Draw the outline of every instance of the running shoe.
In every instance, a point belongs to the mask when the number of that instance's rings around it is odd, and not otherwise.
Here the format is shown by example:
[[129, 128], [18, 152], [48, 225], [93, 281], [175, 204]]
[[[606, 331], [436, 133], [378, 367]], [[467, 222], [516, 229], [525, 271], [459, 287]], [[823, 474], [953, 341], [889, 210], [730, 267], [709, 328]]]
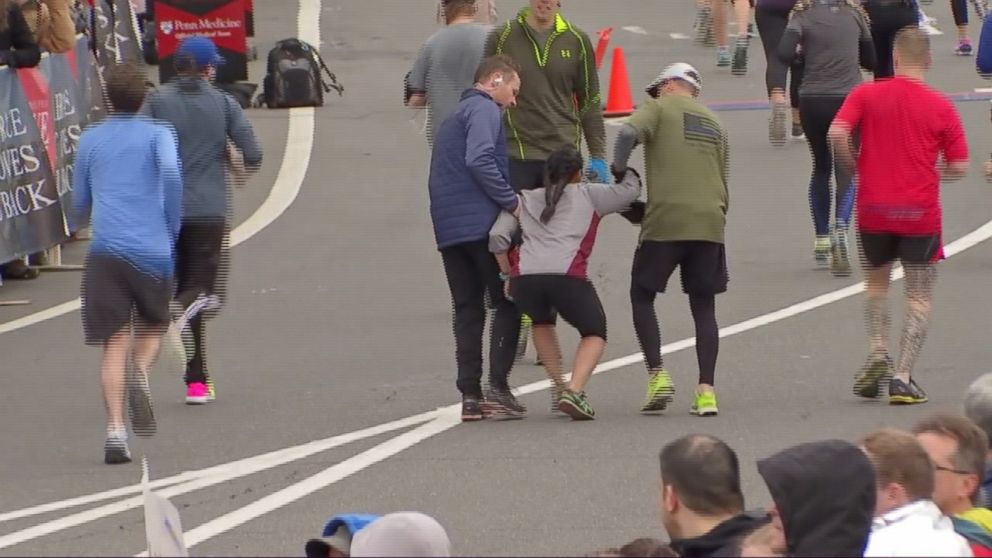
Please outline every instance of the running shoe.
[[461, 418], [462, 422], [470, 422], [483, 420], [484, 416], [482, 407], [478, 397], [467, 395], [463, 395], [462, 400], [462, 407]]
[[216, 400], [216, 394], [215, 385], [213, 379], [208, 375], [206, 375], [207, 379], [207, 387], [208, 391], [207, 398], [207, 402], [212, 402]]
[[837, 277], [846, 277], [851, 275], [851, 267], [849, 259], [849, 249], [847, 232], [846, 228], [841, 228], [836, 231], [832, 253], [831, 270], [832, 274]]
[[650, 372], [649, 376], [645, 401], [641, 408], [641, 412], [652, 412], [665, 410], [667, 406], [674, 398], [674, 384], [669, 373], [662, 368], [661, 370]]
[[959, 41], [958, 45], [954, 52], [956, 55], [963, 56], [968, 56], [972, 55], [973, 49], [970, 39], [966, 39]]
[[889, 403], [892, 405], [910, 405], [926, 403], [928, 400], [926, 393], [916, 384], [915, 380], [911, 378], [908, 384], [898, 378], [892, 378], [889, 384]]
[[690, 414], [701, 417], [714, 416], [718, 415], [717, 399], [714, 390], [708, 390], [700, 392], [696, 392], [695, 401], [690, 409]]
[[147, 375], [138, 369], [129, 356], [126, 375], [128, 411], [133, 431], [138, 437], [151, 437], [156, 433], [157, 427]]
[[815, 240], [814, 251], [814, 258], [818, 267], [827, 267], [830, 263], [830, 257], [833, 249], [832, 242], [830, 235], [818, 235]]
[[731, 65], [732, 61], [732, 57], [730, 52], [727, 47], [720, 47], [718, 51], [717, 64], [715, 64], [719, 67], [726, 67]]
[[562, 395], [561, 399], [558, 406], [561, 411], [577, 421], [592, 420], [595, 418], [595, 411], [589, 403], [585, 392], [574, 392], [570, 390], [565, 390]]
[[109, 465], [116, 464], [124, 464], [132, 461], [131, 455], [127, 443], [126, 434], [118, 433], [113, 433], [108, 435], [104, 445], [105, 463]]
[[737, 76], [743, 76], [747, 74], [747, 52], [748, 50], [746, 37], [743, 41], [739, 40], [738, 39], [736, 48], [734, 50], [731, 67], [731, 74]]
[[801, 124], [797, 123], [792, 123], [791, 132], [791, 139], [794, 141], [804, 141], [806, 138]]
[[852, 392], [859, 397], [869, 399], [875, 399], [881, 397], [883, 381], [893, 377], [894, 371], [892, 360], [885, 353], [877, 353], [869, 356], [868, 360], [856, 375], [855, 381]]
[[772, 103], [772, 111], [769, 123], [769, 139], [771, 144], [777, 147], [781, 147], [785, 144], [786, 136], [786, 122], [790, 105], [784, 102], [779, 103]]
[[199, 405], [206, 404], [209, 400], [209, 388], [205, 383], [195, 382], [188, 385], [187, 388], [185, 402], [188, 405]]
[[485, 412], [495, 420], [506, 420], [521, 419], [526, 416], [527, 409], [520, 403], [509, 389], [502, 389], [490, 388], [484, 399], [482, 404]]

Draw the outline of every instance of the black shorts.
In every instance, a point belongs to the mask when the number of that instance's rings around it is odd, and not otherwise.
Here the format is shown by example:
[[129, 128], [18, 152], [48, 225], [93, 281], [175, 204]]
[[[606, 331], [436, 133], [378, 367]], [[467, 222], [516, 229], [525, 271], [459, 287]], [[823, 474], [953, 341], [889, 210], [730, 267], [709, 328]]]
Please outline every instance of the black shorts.
[[554, 325], [556, 321], [556, 313], [560, 313], [563, 319], [577, 330], [582, 337], [594, 336], [606, 339], [606, 317], [599, 298], [593, 285], [590, 281], [566, 275], [543, 274], [517, 276], [511, 280], [510, 293], [519, 311], [529, 316], [535, 325]]
[[643, 241], [635, 253], [632, 268], [632, 282], [642, 288], [662, 293], [666, 291], [668, 281], [677, 266], [680, 271], [683, 292], [687, 294], [714, 295], [726, 292], [729, 278], [724, 244], [704, 241]]
[[176, 265], [177, 297], [184, 305], [188, 305], [199, 294], [216, 294], [224, 299], [224, 281], [229, 263], [227, 246], [228, 234], [226, 221], [220, 217], [215, 219], [191, 219], [183, 221], [176, 247], [177, 258]]
[[128, 325], [134, 314], [145, 325], [165, 329], [170, 322], [169, 305], [172, 295], [172, 280], [153, 276], [136, 268], [133, 264], [119, 257], [100, 254], [91, 254], [87, 256], [83, 277], [81, 298], [82, 302], [81, 312], [84, 328], [85, 344], [90, 345], [101, 345]]
[[509, 166], [510, 180], [510, 184], [514, 191], [518, 193], [524, 190], [528, 190], [537, 189], [543, 187], [543, 178], [545, 166], [545, 160], [523, 160], [510, 158]]
[[879, 267], [898, 260], [903, 264], [918, 265], [926, 265], [936, 263], [941, 254], [942, 242], [941, 235], [937, 234], [913, 236], [888, 233], [878, 233], [860, 232], [859, 235], [863, 257], [870, 267]]

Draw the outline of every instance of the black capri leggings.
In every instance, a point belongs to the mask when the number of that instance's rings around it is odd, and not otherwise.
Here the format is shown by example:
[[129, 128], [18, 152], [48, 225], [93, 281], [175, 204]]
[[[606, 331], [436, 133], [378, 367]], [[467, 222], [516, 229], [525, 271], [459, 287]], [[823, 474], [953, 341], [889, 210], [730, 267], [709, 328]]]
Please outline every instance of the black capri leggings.
[[871, 20], [871, 28], [876, 56], [876, 64], [874, 72], [875, 80], [894, 76], [893, 57], [893, 46], [894, 38], [898, 31], [907, 26], [915, 27], [918, 22], [917, 8], [909, 4], [886, 5], [866, 4], [866, 10]]
[[576, 277], [557, 274], [535, 274], [516, 277], [511, 280], [510, 289], [514, 302], [521, 313], [530, 316], [534, 325], [555, 325], [557, 313], [580, 333], [581, 337], [599, 337], [606, 340], [606, 317], [596, 290], [590, 281]]
[[951, 6], [953, 19], [956, 26], [965, 26], [969, 24], [968, 11], [968, 0], [951, 0]]
[[769, 96], [774, 89], [785, 90], [788, 75], [791, 69], [791, 82], [789, 86], [789, 94], [792, 108], [798, 109], [799, 103], [799, 88], [802, 82], [803, 68], [802, 64], [794, 64], [791, 68], [781, 61], [777, 54], [777, 48], [783, 36], [788, 23], [790, 10], [782, 10], [768, 7], [759, 4], [755, 10], [755, 21], [762, 43], [766, 59], [766, 70], [765, 77], [767, 92]]

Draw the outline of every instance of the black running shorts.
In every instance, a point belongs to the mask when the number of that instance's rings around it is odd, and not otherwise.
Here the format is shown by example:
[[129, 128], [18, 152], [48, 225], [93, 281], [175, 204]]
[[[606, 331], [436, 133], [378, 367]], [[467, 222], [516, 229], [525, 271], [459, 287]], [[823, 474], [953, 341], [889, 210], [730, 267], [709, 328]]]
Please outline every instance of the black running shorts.
[[534, 325], [554, 325], [556, 321], [556, 312], [579, 332], [582, 337], [596, 336], [606, 340], [606, 316], [596, 291], [591, 281], [576, 277], [557, 274], [536, 274], [520, 276], [512, 279], [510, 285], [511, 295], [515, 304], [520, 312], [530, 317]]
[[642, 288], [662, 293], [666, 291], [668, 280], [678, 266], [680, 272], [683, 292], [687, 294], [714, 295], [726, 292], [729, 278], [724, 244], [705, 241], [643, 241], [635, 253], [632, 268], [632, 281]]
[[911, 236], [888, 233], [878, 233], [860, 232], [859, 235], [863, 257], [869, 266], [878, 267], [898, 260], [904, 264], [925, 265], [935, 263], [939, 257], [942, 246], [942, 240], [940, 234]]
[[164, 329], [170, 323], [169, 304], [172, 297], [172, 279], [158, 278], [137, 268], [129, 262], [119, 257], [99, 254], [91, 254], [87, 256], [82, 285], [82, 315], [86, 345], [101, 345], [129, 324], [133, 314], [147, 325]]

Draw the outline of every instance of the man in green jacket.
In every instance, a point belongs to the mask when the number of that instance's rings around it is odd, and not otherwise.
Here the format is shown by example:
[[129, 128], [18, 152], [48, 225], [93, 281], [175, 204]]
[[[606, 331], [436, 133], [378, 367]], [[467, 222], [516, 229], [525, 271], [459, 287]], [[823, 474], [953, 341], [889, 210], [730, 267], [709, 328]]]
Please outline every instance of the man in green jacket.
[[[606, 136], [599, 81], [595, 61], [595, 52], [587, 34], [562, 17], [560, 0], [529, 0], [529, 6], [491, 32], [486, 43], [484, 57], [505, 53], [519, 64], [522, 84], [516, 107], [506, 110], [507, 139], [510, 157], [510, 185], [517, 191], [542, 187], [544, 164], [550, 153], [566, 143], [581, 149], [583, 135], [589, 150], [589, 172], [599, 182], [612, 182], [606, 161]], [[522, 331], [520, 354], [526, 349], [527, 332]], [[525, 315], [523, 325], [526, 330], [530, 322]]]

